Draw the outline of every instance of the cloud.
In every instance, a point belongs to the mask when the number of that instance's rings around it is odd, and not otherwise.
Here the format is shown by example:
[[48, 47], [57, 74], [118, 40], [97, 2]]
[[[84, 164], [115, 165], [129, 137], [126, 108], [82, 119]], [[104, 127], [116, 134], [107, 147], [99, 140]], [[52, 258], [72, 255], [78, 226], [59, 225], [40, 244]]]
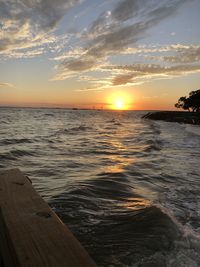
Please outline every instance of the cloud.
[[175, 63], [190, 63], [199, 62], [200, 60], [200, 46], [199, 46], [195, 45], [197, 46], [192, 46], [184, 47], [177, 49], [176, 54], [171, 56], [166, 56], [162, 57], [162, 60], [166, 62]]
[[99, 60], [106, 61], [107, 57], [123, 53], [128, 47], [136, 45], [138, 41], [145, 37], [149, 29], [155, 26], [162, 21], [176, 13], [177, 9], [184, 3], [189, 1], [187, 0], [165, 0], [161, 1], [155, 0], [124, 0], [118, 2], [111, 11], [102, 13], [90, 26], [87, 31], [84, 31], [80, 38], [81, 38], [80, 42], [84, 40], [85, 44], [84, 49], [84, 55], [76, 56], [75, 58], [65, 59], [58, 67], [58, 73], [57, 78], [61, 75], [63, 80], [66, 73], [66, 78], [69, 77], [68, 73], [73, 71], [74, 75], [81, 71], [93, 70]]
[[[99, 59], [95, 61], [91, 60], [91, 62], [87, 62], [88, 55], [85, 57], [85, 50], [79, 51], [82, 53], [81, 57], [78, 57], [78, 50], [76, 50], [76, 55], [77, 61], [72, 60], [74, 53], [70, 52], [72, 61], [66, 61], [69, 65], [67, 69], [64, 61], [63, 70], [64, 68], [62, 79], [65, 79], [67, 74], [71, 73], [71, 77], [77, 74], [77, 69], [82, 72], [92, 70], [96, 70], [107, 73], [110, 73], [110, 77], [105, 78], [101, 79], [101, 84], [97, 84], [97, 78], [95, 79], [90, 76], [87, 76], [87, 82], [91, 83], [95, 91], [103, 88], [124, 85], [129, 84], [140, 84], [148, 80], [154, 79], [169, 78], [176, 76], [186, 75], [191, 73], [195, 73], [200, 71], [200, 66], [192, 64], [199, 61], [199, 54], [200, 46], [196, 45], [191, 45], [173, 44], [171, 45], [158, 46], [152, 45], [147, 45], [131, 47], [127, 47], [121, 54], [137, 54], [143, 57], [147, 58], [161, 61], [165, 61], [165, 65], [155, 64], [143, 64], [117, 65], [110, 65], [105, 61], [99, 64]], [[87, 59], [83, 63], [83, 65], [80, 64], [80, 58], [83, 59]], [[166, 63], [176, 63], [179, 65], [166, 65]], [[81, 80], [85, 80], [84, 75], [78, 77]], [[166, 54], [173, 54], [170, 56], [162, 56]], [[155, 53], [155, 57], [151, 55]], [[95, 58], [91, 56], [91, 59]]]
[[[170, 45], [157, 47], [150, 47], [152, 46], [146, 47], [142, 47], [135, 49], [132, 50], [131, 48], [124, 52], [125, 54], [142, 53], [148, 53], [152, 55], [150, 55], [144, 56], [148, 59], [163, 61], [166, 63], [174, 63], [179, 64], [196, 63], [200, 61], [200, 45], [187, 45], [178, 44], [174, 44]], [[151, 54], [155, 53], [155, 55]]]
[[[141, 38], [145, 37], [148, 30], [156, 25], [166, 18], [173, 15], [179, 7], [182, 4], [187, 1], [173, 0], [165, 0], [161, 1], [153, 0], [148, 1], [142, 0], [126, 0], [118, 2], [118, 4], [111, 13], [111, 21], [107, 23], [107, 17], [101, 18], [94, 22], [91, 27], [89, 31], [89, 37], [91, 32], [92, 31], [98, 33], [96, 37], [89, 45], [87, 49], [89, 55], [102, 56], [111, 55], [122, 51], [127, 48], [128, 45], [133, 45], [137, 43]], [[97, 32], [97, 28], [102, 29], [98, 31]], [[127, 23], [128, 20], [130, 20], [128, 24]], [[97, 25], [97, 21], [100, 23]]]
[[0, 87], [6, 88], [4, 87], [14, 88], [14, 85], [10, 83], [4, 83], [0, 82]]
[[[145, 4], [143, 0], [138, 1], [132, 0], [124, 0], [126, 1], [121, 1], [112, 12], [112, 16], [115, 20], [120, 21], [128, 20], [129, 19], [138, 15], [138, 13], [142, 14], [141, 6]], [[146, 3], [147, 5], [147, 0]]]
[[[198, 50], [200, 46], [198, 45], [185, 45], [178, 43], [174, 44], [168, 45], [143, 45], [131, 47], [128, 47], [122, 51], [121, 55], [135, 54], [139, 54], [150, 53], [148, 54], [157, 53], [155, 54], [162, 53], [180, 53], [184, 54], [184, 52], [187, 52], [194, 51]], [[155, 56], [151, 58], [153, 58], [159, 60], [163, 60], [162, 58], [158, 56]]]
[[86, 58], [83, 57], [82, 59], [72, 60], [67, 61], [62, 63], [63, 67], [66, 68], [71, 71], [79, 71], [77, 72], [82, 71], [87, 71], [87, 70], [92, 68], [96, 63], [96, 60], [95, 59], [91, 57], [91, 58], [86, 57]]
[[[61, 80], [77, 76], [79, 81], [82, 79], [93, 85], [86, 90], [99, 89], [108, 86], [115, 86], [136, 83], [152, 78], [169, 77], [191, 73], [199, 71], [199, 65], [191, 65], [194, 63], [198, 63], [200, 59], [200, 46], [194, 45], [186, 45], [178, 44], [162, 46], [139, 46], [138, 41], [142, 40], [152, 28], [164, 20], [174, 15], [180, 6], [191, 0], [128, 0], [112, 1], [112, 9], [110, 4], [109, 9], [103, 12], [89, 25], [82, 32], [76, 33], [68, 33], [62, 36], [55, 33], [61, 20], [69, 9], [75, 5], [81, 2], [81, 0], [59, 0], [55, 1], [49, 0], [0, 0], [0, 56], [7, 58], [14, 58], [34, 57], [52, 51], [56, 52], [54, 59], [57, 64], [56, 69], [57, 73], [53, 80]], [[130, 54], [134, 55], [144, 61], [144, 58], [150, 62], [159, 61], [160, 64], [132, 64], [124, 66], [116, 66], [112, 64], [112, 57], [116, 55], [126, 56]], [[105, 76], [101, 75], [101, 82], [98, 81], [98, 76], [92, 75], [88, 72], [98, 72], [105, 72]], [[68, 43], [72, 35], [71, 49]], [[107, 1], [102, 2], [107, 5]], [[99, 4], [94, 4], [95, 8]]]
[[1, 54], [9, 56], [13, 51], [23, 49], [33, 49], [48, 43], [52, 43], [52, 33], [56, 28], [57, 25], [70, 7], [79, 2], [79, 0], [59, 0], [55, 1], [49, 0], [20, 0], [16, 1], [10, 0], [0, 0], [0, 50]]
[[128, 84], [133, 84], [138, 81], [138, 79], [142, 80], [144, 81], [147, 77], [148, 79], [153, 78], [170, 78], [174, 76], [185, 75], [192, 73], [200, 72], [200, 65], [185, 65], [167, 66], [163, 66], [156, 64], [132, 64], [134, 65], [116, 66], [108, 66], [108, 69], [111, 69], [117, 73], [116, 75], [112, 80], [112, 84], [116, 86]]

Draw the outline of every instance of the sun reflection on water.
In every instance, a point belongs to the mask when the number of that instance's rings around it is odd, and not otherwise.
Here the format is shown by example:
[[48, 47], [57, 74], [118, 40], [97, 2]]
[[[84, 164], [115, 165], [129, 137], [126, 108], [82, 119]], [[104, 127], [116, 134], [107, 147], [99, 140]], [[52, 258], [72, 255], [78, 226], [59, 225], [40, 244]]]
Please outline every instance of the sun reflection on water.
[[135, 198], [128, 198], [126, 202], [126, 203], [123, 204], [123, 207], [128, 209], [131, 210], [139, 210], [150, 206], [151, 205], [151, 201], [147, 200], [148, 199], [133, 197]]

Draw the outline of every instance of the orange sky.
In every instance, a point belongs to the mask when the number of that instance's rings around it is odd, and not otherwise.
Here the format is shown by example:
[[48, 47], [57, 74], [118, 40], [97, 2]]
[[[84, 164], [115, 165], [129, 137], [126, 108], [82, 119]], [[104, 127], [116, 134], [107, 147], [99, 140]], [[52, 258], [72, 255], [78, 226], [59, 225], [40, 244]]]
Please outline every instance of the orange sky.
[[3, 10], [4, 4], [0, 16], [1, 21], [0, 36], [0, 105], [29, 106], [57, 106], [63, 107], [141, 109], [149, 110], [174, 109], [174, 105], [180, 96], [186, 96], [190, 91], [199, 89], [200, 71], [199, 18], [200, 2], [196, 0], [192, 1], [178, 0], [174, 1], [168, 0], [163, 1], [153, 0], [147, 5], [142, 6], [141, 1], [119, 0], [114, 1], [96, 0], [93, 5], [89, 0], [79, 1], [73, 0], [69, 2], [60, 0], [59, 5], [49, 0], [40, 0], [46, 4], [39, 6], [40, 2], [33, 0], [28, 7], [20, 0], [15, 4], [10, 0], [2, 0], [9, 9], [9, 12]]

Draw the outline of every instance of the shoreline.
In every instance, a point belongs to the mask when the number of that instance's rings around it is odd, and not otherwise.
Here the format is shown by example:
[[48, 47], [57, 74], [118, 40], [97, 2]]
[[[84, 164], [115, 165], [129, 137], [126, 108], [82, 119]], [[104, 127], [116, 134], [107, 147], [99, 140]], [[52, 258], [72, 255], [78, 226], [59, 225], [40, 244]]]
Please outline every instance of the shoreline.
[[175, 122], [189, 124], [196, 125], [200, 125], [200, 113], [195, 112], [177, 111], [159, 111], [157, 112], [150, 112], [141, 117], [145, 119], [157, 120], [160, 120], [168, 122]]

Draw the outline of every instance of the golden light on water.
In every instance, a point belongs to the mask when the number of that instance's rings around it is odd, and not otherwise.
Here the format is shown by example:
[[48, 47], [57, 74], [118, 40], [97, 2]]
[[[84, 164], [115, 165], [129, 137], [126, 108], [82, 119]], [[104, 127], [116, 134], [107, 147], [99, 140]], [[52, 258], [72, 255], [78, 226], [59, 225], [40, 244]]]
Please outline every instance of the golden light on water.
[[134, 210], [134, 211], [143, 209], [150, 206], [151, 205], [151, 201], [148, 200], [143, 198], [139, 198], [135, 197], [136, 198], [128, 198], [126, 203], [123, 206], [128, 209], [130, 210]]
[[108, 100], [109, 101], [107, 101], [110, 108], [116, 110], [127, 110], [132, 109], [132, 96], [129, 95], [125, 93], [117, 92], [118, 93], [114, 93], [110, 95], [109, 94]]

